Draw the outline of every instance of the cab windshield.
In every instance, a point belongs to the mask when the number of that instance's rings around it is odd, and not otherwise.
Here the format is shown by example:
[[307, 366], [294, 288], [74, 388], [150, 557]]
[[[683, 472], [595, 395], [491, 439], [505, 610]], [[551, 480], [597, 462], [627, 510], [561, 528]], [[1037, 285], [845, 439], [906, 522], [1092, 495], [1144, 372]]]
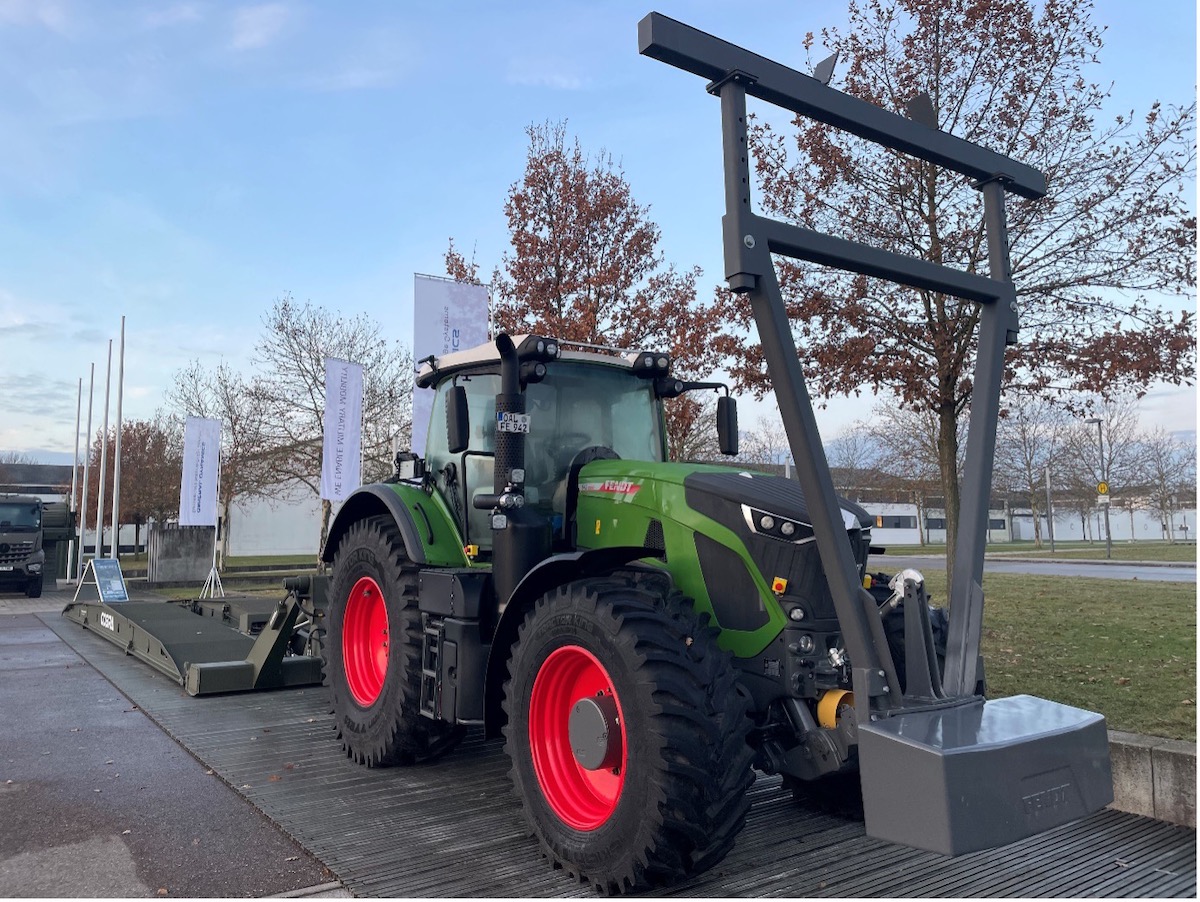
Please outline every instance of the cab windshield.
[[0, 502], [0, 530], [9, 531], [37, 531], [41, 525], [41, 509], [38, 505], [27, 502], [19, 503], [6, 503]]
[[[545, 381], [529, 385], [526, 391], [526, 411], [530, 419], [525, 449], [526, 503], [559, 517], [565, 510], [566, 480], [572, 459], [583, 449], [596, 446], [612, 449], [622, 460], [663, 461], [664, 445], [653, 382], [637, 378], [624, 368], [559, 360], [551, 364]], [[497, 374], [462, 376], [456, 382], [466, 389], [472, 438], [462, 466], [468, 495], [492, 491], [496, 417], [495, 400], [500, 381]], [[444, 395], [451, 385], [449, 381], [440, 386], [433, 408], [425, 455], [430, 468], [435, 471], [461, 456], [448, 454]], [[466, 503], [469, 539], [475, 544], [490, 546], [489, 512], [476, 510]], [[461, 493], [461, 485], [450, 490]]]

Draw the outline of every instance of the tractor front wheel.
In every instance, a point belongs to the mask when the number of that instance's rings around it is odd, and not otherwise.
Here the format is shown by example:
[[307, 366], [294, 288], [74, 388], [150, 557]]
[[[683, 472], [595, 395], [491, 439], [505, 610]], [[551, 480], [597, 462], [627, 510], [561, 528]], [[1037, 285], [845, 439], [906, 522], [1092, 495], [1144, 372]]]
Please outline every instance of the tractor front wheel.
[[388, 517], [377, 516], [353, 523], [337, 548], [330, 586], [326, 636], [322, 644], [338, 732], [347, 754], [357, 762], [372, 766], [409, 764], [433, 758], [452, 748], [462, 736], [462, 728], [420, 715], [421, 667], [423, 632], [418, 603], [418, 567], [408, 558], [399, 530]]
[[541, 597], [527, 615], [512, 653], [505, 695], [507, 749], [515, 792], [534, 832], [550, 860], [604, 892], [626, 892], [642, 886], [670, 884], [712, 866], [730, 850], [750, 808], [746, 791], [752, 780], [747, 711], [729, 655], [717, 647], [714, 630], [702, 623], [682, 596], [621, 577], [578, 581]]

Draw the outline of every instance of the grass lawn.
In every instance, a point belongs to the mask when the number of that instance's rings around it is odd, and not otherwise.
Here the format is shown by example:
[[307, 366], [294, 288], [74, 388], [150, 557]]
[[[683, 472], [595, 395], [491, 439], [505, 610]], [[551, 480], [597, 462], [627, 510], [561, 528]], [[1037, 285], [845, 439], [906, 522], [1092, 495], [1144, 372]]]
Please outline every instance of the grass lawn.
[[[989, 574], [984, 579], [985, 597], [983, 652], [986, 662], [989, 697], [1028, 694], [1103, 713], [1112, 729], [1196, 742], [1197, 649], [1196, 585], [1003, 574]], [[928, 589], [935, 604], [945, 604], [946, 593], [944, 572], [926, 573]]]
[[[1041, 557], [1058, 559], [1103, 560], [1107, 556], [1104, 543], [1089, 543], [1083, 542], [1057, 543], [1054, 553], [1050, 551], [1048, 541], [1039, 549], [1031, 543], [1005, 543], [989, 544], [986, 548], [986, 553], [999, 555], [1006, 554], [1022, 557]], [[1129, 562], [1142, 561], [1185, 563], [1197, 561], [1197, 546], [1193, 544], [1171, 544], [1163, 542], [1113, 542], [1112, 559]], [[946, 547], [943, 543], [923, 545], [890, 545], [885, 548], [888, 555], [946, 554]]]

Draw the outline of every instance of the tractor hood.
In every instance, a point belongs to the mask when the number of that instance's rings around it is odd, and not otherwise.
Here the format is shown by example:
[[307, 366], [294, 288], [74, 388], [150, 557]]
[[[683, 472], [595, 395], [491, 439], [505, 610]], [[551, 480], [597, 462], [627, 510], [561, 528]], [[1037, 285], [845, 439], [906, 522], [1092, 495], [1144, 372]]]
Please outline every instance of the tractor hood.
[[[642, 546], [660, 553], [678, 588], [704, 611], [711, 612], [722, 631], [722, 644], [740, 658], [759, 654], [789, 622], [783, 608], [803, 607], [806, 625], [836, 632], [836, 613], [820, 561], [806, 500], [797, 482], [779, 476], [713, 465], [599, 460], [584, 465], [579, 476], [575, 531], [577, 547]], [[873, 518], [853, 502], [838, 500], [860, 577], [865, 573]]]
[[[776, 521], [794, 522], [796, 530], [794, 539], [810, 538], [813, 534], [805, 497], [798, 483], [791, 479], [748, 471], [725, 471], [721, 472], [695, 472], [685, 477], [683, 484], [688, 493], [707, 493], [739, 504], [750, 511], [758, 511]], [[873, 519], [864, 509], [850, 501], [839, 498], [843, 521], [848, 530], [868, 528], [873, 525]], [[751, 525], [752, 529], [760, 530], [760, 516]]]
[[[781, 528], [783, 522], [791, 522], [795, 530], [788, 536], [794, 541], [813, 537], [806, 499], [798, 483], [791, 479], [751, 470], [692, 463], [669, 463], [653, 464], [615, 460], [603, 460], [590, 463], [583, 468], [579, 477], [579, 496], [639, 503], [646, 504], [660, 495], [659, 486], [679, 486], [692, 500], [699, 501], [701, 496], [733, 503], [741, 507], [748, 526], [754, 531], [761, 531], [761, 515], [771, 516]], [[874, 523], [874, 518], [858, 505], [845, 499], [838, 498], [846, 530], [868, 530]], [[760, 514], [753, 524], [749, 519], [754, 511]]]

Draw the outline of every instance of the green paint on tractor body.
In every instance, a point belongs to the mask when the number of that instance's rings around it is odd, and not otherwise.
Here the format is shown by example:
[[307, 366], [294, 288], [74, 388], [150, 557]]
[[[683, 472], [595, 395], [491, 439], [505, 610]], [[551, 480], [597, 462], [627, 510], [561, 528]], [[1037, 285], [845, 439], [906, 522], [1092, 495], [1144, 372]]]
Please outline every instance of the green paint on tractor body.
[[469, 567], [472, 563], [465, 554], [462, 539], [453, 514], [442, 495], [438, 491], [428, 492], [419, 486], [408, 483], [389, 483], [384, 486], [396, 495], [407, 511], [423, 550], [425, 563], [430, 566], [447, 567]]
[[[824, 577], [805, 579], [806, 567], [819, 568], [806, 510], [794, 481], [759, 472], [714, 465], [603, 460], [588, 464], [580, 471], [575, 543], [581, 548], [644, 546], [665, 550], [665, 562], [656, 561], [671, 573], [675, 586], [693, 599], [698, 610], [709, 613], [720, 629], [720, 645], [740, 658], [760, 654], [788, 624], [783, 598], [803, 599], [811, 612], [832, 615], [832, 602]], [[859, 507], [847, 503], [847, 520], [860, 564], [865, 566], [869, 518]], [[772, 530], [763, 529], [759, 523], [764, 515], [771, 517]], [[780, 526], [791, 523], [792, 535], [783, 536]], [[776, 591], [776, 580], [787, 581], [785, 591]]]

